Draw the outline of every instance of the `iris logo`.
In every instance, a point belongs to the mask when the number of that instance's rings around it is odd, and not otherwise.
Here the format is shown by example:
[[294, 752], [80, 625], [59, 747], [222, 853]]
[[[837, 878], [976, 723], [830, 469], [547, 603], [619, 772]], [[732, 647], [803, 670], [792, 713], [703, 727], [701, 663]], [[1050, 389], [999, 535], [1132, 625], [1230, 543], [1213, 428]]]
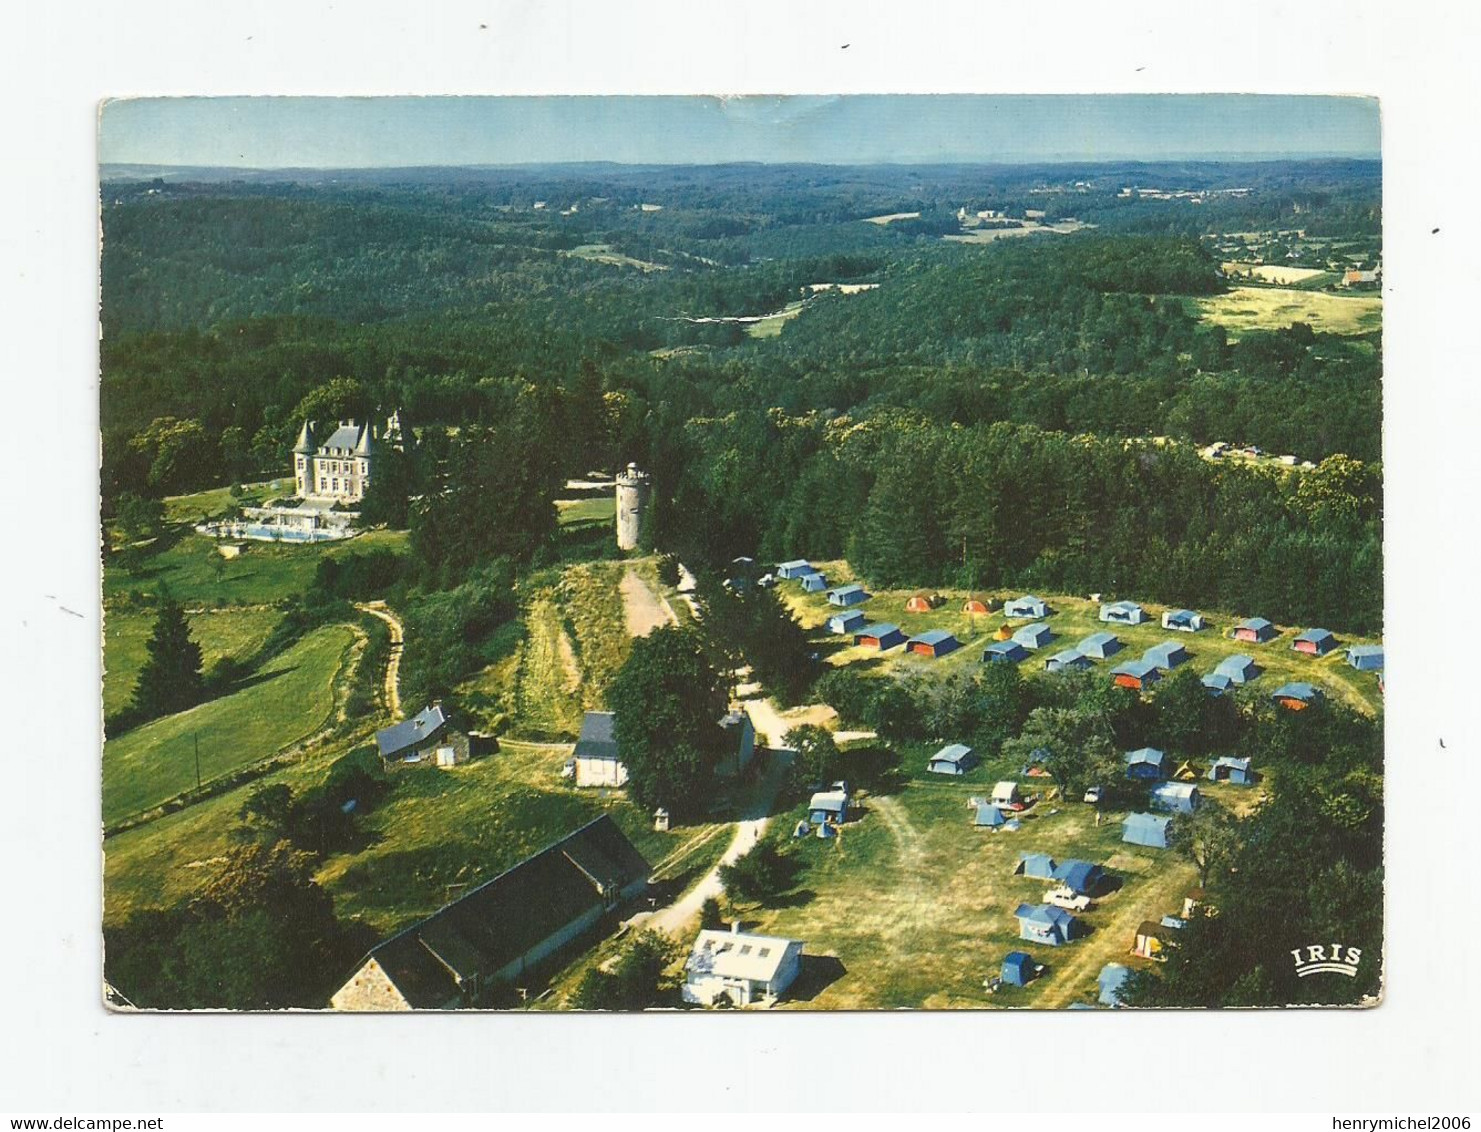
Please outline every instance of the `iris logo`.
[[1356, 976], [1362, 953], [1361, 949], [1345, 946], [1339, 943], [1327, 945], [1310, 945], [1290, 951], [1299, 978], [1324, 973], [1341, 974], [1351, 978]]

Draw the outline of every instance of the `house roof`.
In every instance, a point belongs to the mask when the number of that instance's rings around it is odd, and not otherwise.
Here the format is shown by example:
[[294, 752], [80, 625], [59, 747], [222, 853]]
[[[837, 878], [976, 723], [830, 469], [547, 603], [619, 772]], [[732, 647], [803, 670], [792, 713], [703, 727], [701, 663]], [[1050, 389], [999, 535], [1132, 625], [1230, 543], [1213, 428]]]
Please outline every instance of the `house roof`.
[[769, 982], [776, 977], [789, 952], [798, 953], [804, 948], [803, 942], [777, 937], [715, 929], [701, 930], [695, 941], [686, 968], [691, 974], [705, 975], [711, 974], [726, 978], [744, 979], [756, 982]]
[[313, 434], [314, 422], [304, 421], [293, 449], [294, 454], [312, 454], [315, 450]]
[[608, 815], [604, 814], [372, 949], [361, 963], [374, 959], [413, 1008], [438, 1008], [457, 996], [461, 982], [475, 975], [491, 975], [603, 901], [603, 889], [620, 889], [648, 876], [650, 866]]
[[963, 744], [955, 743], [944, 747], [931, 757], [931, 762], [941, 761], [955, 763], [959, 763], [973, 754], [972, 748]]
[[910, 639], [911, 643], [920, 643], [934, 645], [950, 642], [955, 642], [955, 637], [950, 631], [937, 629], [924, 632], [916, 635]]
[[1329, 630], [1322, 628], [1309, 628], [1293, 638], [1295, 642], [1305, 642], [1320, 643], [1333, 640], [1334, 636]]
[[[317, 444], [320, 450], [337, 449], [354, 451], [361, 448], [364, 439], [362, 434], [368, 434], [371, 427], [367, 424], [362, 426], [351, 422], [342, 422], [330, 436]], [[369, 452], [368, 443], [362, 452]]]
[[381, 756], [390, 759], [435, 736], [449, 721], [441, 704], [434, 703], [411, 718], [376, 732], [376, 740]]
[[574, 749], [574, 757], [614, 761], [619, 759], [617, 742], [615, 736], [615, 717], [613, 713], [592, 711], [584, 714], [580, 735]]

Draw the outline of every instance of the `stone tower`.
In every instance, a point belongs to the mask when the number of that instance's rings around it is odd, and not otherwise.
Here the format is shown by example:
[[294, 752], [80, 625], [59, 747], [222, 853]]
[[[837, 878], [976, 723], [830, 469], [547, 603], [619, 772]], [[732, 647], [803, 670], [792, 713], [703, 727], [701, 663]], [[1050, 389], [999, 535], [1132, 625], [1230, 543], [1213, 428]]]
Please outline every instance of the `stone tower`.
[[634, 463], [630, 463], [625, 471], [616, 476], [616, 523], [618, 548], [622, 550], [637, 550], [642, 521], [648, 504], [650, 491], [650, 478], [647, 473], [640, 471]]

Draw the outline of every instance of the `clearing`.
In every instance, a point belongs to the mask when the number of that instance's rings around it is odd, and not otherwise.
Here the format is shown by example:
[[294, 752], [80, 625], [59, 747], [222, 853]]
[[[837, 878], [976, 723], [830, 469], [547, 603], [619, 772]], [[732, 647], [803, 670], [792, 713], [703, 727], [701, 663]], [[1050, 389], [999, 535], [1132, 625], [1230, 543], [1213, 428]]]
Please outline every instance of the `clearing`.
[[1194, 300], [1202, 319], [1225, 327], [1231, 340], [1237, 340], [1241, 332], [1284, 329], [1297, 322], [1303, 322], [1320, 332], [1343, 335], [1358, 335], [1380, 330], [1382, 325], [1382, 299], [1377, 295], [1342, 295], [1275, 287], [1236, 287], [1226, 294]]
[[1068, 221], [1046, 224], [1033, 221], [1022, 221], [1020, 227], [1009, 228], [1003, 227], [981, 227], [955, 234], [943, 235], [944, 240], [968, 244], [987, 244], [999, 239], [1020, 237], [1043, 233], [1058, 234], [1069, 234], [1094, 226], [1077, 221]]
[[922, 215], [918, 210], [911, 212], [900, 212], [864, 218], [863, 222], [870, 223], [882, 226], [900, 220], [916, 219]]
[[644, 272], [665, 271], [670, 270], [667, 266], [637, 259], [614, 251], [610, 244], [591, 244], [576, 247], [563, 254], [615, 266], [622, 266], [638, 268]]
[[630, 568], [623, 576], [621, 583], [621, 591], [628, 633], [633, 637], [645, 637], [658, 627], [678, 624], [678, 618], [666, 600], [659, 596], [635, 570]]

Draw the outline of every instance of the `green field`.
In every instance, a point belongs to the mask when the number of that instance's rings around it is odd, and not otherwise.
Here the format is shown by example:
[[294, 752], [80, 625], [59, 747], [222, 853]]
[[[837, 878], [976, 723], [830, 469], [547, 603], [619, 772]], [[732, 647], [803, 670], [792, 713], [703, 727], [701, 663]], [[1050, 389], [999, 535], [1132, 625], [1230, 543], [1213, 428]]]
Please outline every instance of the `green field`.
[[110, 824], [159, 804], [196, 786], [195, 748], [199, 744], [201, 778], [204, 783], [267, 758], [324, 727], [334, 714], [334, 681], [348, 657], [354, 636], [346, 626], [320, 628], [274, 659], [238, 692], [132, 730], [105, 745], [102, 778], [103, 821]]
[[[146, 658], [146, 645], [153, 631], [156, 615], [152, 612], [109, 612], [105, 616], [103, 704], [106, 717], [128, 706], [140, 670]], [[200, 645], [206, 670], [227, 655], [241, 660], [252, 656], [264, 643], [282, 615], [275, 609], [230, 609], [204, 611], [188, 616], [192, 638]]]
[[579, 527], [615, 524], [615, 497], [610, 495], [591, 498], [566, 500], [557, 500], [558, 521], [562, 527]]
[[242, 485], [242, 493], [234, 498], [228, 486], [180, 496], [165, 497], [165, 521], [175, 523], [197, 523], [222, 516], [235, 507], [259, 506], [271, 498], [293, 493], [294, 487], [291, 476], [280, 480]]
[[772, 338], [780, 335], [786, 323], [796, 317], [802, 312], [804, 305], [803, 301], [795, 301], [788, 304], [780, 310], [764, 317], [753, 323], [746, 324], [745, 332], [749, 337], [759, 339]]
[[610, 244], [591, 244], [575, 247], [565, 254], [575, 257], [616, 266], [635, 267], [646, 273], [670, 270], [667, 266], [637, 259], [614, 251]]
[[[1225, 634], [1245, 616], [1203, 610], [1209, 628], [1193, 635], [1165, 629], [1160, 626], [1161, 613], [1171, 607], [1142, 602], [1150, 620], [1139, 626], [1108, 626], [1098, 620], [1098, 605], [1085, 598], [1040, 593], [1056, 612], [1046, 620], [1057, 637], [1019, 666], [1026, 676], [1054, 679], [1043, 671], [1043, 660], [1095, 632], [1113, 631], [1125, 646], [1115, 660], [1095, 662], [1102, 672], [1164, 640], [1177, 639], [1192, 654], [1191, 667], [1201, 675], [1211, 671], [1223, 658], [1240, 652], [1254, 657], [1264, 672], [1250, 687], [1268, 692], [1293, 679], [1323, 685], [1328, 694], [1372, 715], [1382, 703], [1374, 673], [1352, 670], [1340, 648], [1319, 659], [1292, 650], [1292, 640], [1304, 627], [1278, 626], [1281, 635], [1263, 645], [1235, 641]], [[913, 590], [879, 591], [861, 609], [869, 620], [895, 623], [909, 636], [930, 629], [945, 629], [955, 634], [964, 647], [938, 661], [912, 655], [899, 648], [884, 654], [847, 645], [827, 657], [835, 665], [864, 662], [881, 671], [900, 673], [952, 672], [980, 666], [983, 649], [995, 639], [992, 633], [1006, 622], [1000, 614], [973, 617], [962, 613], [965, 591], [941, 590], [946, 604], [928, 613], [909, 613], [904, 607]], [[806, 629], [818, 631], [818, 641], [836, 645], [841, 639], [826, 633], [826, 618], [839, 610], [828, 604], [823, 594], [804, 594], [794, 581], [778, 583], [783, 597]], [[835, 585], [853, 577], [846, 562], [815, 563]], [[1373, 639], [1349, 635], [1330, 625], [1341, 645], [1381, 643]], [[1019, 596], [1019, 591], [974, 591], [976, 598]], [[1030, 622], [1020, 618], [1006, 623], [1013, 629]]]
[[1307, 323], [1318, 332], [1346, 335], [1362, 334], [1382, 329], [1382, 301], [1378, 295], [1343, 295], [1281, 287], [1235, 287], [1225, 294], [1196, 300], [1197, 309], [1204, 319], [1225, 327], [1231, 340], [1236, 340], [1243, 331], [1283, 329], [1297, 322]]

